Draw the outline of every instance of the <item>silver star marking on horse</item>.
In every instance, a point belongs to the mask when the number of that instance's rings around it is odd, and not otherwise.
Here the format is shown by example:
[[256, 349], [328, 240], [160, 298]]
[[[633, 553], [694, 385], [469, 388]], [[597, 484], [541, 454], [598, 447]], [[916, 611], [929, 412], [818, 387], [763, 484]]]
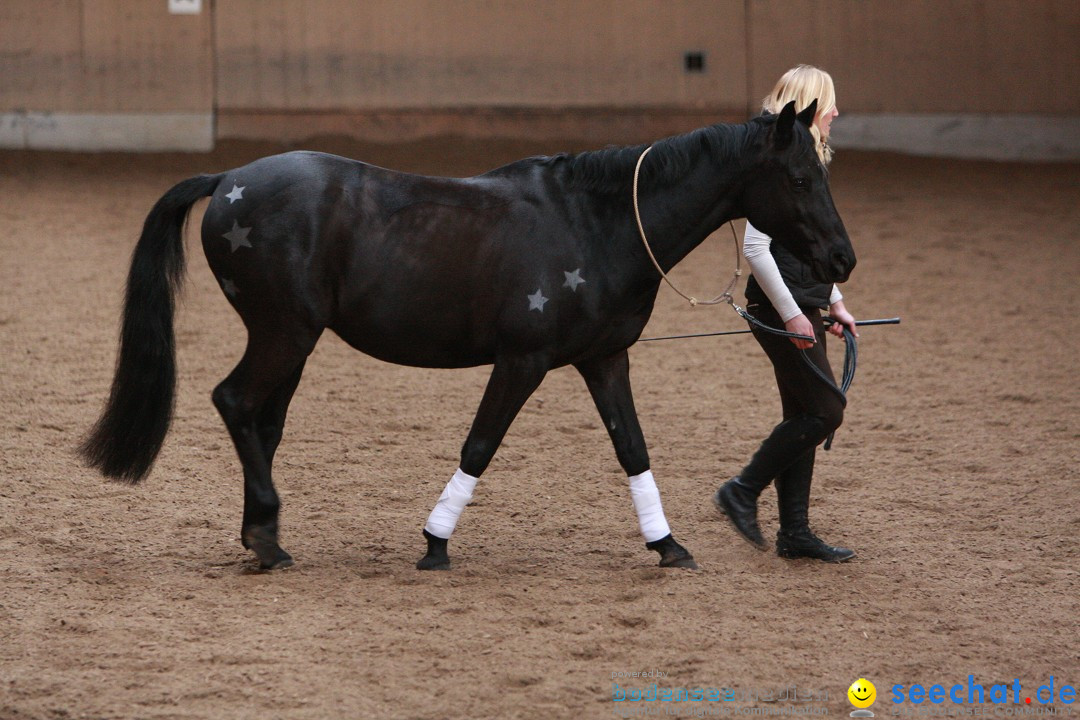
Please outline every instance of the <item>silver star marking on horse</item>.
[[252, 228], [250, 227], [244, 228], [239, 226], [236, 220], [234, 220], [232, 229], [228, 232], [221, 235], [230, 242], [232, 252], [234, 252], [240, 247], [246, 247], [251, 248], [252, 246], [247, 237]]
[[565, 280], [564, 287], [569, 287], [574, 292], [576, 292], [577, 286], [587, 283], [580, 275], [581, 269], [579, 268], [571, 272], [564, 271]]
[[225, 278], [221, 278], [220, 281], [221, 288], [228, 297], [233, 298], [238, 294], [238, 289], [232, 280]]
[[537, 310], [543, 313], [544, 305], [548, 302], [548, 298], [543, 296], [540, 288], [538, 288], [536, 292], [527, 296], [529, 303], [529, 310]]
[[229, 199], [230, 206], [234, 202], [243, 198], [242, 193], [246, 186], [238, 186], [234, 184], [232, 190], [224, 196]]

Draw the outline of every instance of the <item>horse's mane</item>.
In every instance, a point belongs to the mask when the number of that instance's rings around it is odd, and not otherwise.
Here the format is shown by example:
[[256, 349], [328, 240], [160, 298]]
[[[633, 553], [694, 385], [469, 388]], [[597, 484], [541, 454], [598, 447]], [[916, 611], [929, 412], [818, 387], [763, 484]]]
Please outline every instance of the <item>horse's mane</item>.
[[[756, 118], [747, 123], [737, 125], [717, 124], [654, 142], [646, 163], [649, 167], [649, 182], [667, 186], [684, 179], [694, 161], [704, 153], [720, 162], [737, 157], [754, 134], [755, 127], [770, 122], [769, 118]], [[648, 144], [633, 146], [615, 147], [569, 155], [561, 155], [551, 159], [565, 162], [570, 186], [586, 190], [604, 192], [625, 192], [628, 178], [632, 176], [638, 159]]]

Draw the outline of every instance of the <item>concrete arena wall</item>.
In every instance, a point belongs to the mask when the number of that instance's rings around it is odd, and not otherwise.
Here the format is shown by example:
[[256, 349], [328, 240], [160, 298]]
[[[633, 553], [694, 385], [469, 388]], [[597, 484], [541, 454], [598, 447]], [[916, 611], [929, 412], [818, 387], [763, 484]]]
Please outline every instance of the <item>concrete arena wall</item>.
[[[781, 71], [802, 61], [826, 67], [836, 79], [842, 114], [833, 128], [836, 145], [987, 156], [1080, 159], [1080, 3], [1072, 0], [548, 0], [541, 4], [515, 0], [304, 0], [201, 0], [198, 14], [170, 14], [170, 0], [7, 0], [0, 4], [0, 146], [87, 149], [209, 149], [217, 138], [301, 139], [321, 134], [345, 134], [372, 140], [399, 140], [433, 135], [575, 137], [599, 143], [636, 141], [752, 114]], [[701, 72], [686, 71], [687, 52], [703, 57]]]

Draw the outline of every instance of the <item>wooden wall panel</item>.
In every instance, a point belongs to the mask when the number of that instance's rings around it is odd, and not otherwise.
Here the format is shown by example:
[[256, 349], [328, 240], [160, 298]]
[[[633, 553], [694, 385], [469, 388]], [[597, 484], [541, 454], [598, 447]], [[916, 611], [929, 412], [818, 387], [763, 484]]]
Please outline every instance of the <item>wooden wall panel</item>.
[[[745, 91], [744, 0], [550, 0], [540, 3], [517, 0], [478, 0], [448, 3], [442, 0], [370, 0], [361, 4], [344, 0], [232, 0], [217, 4], [218, 104], [221, 110], [293, 110], [348, 111], [380, 109], [499, 107], [743, 107]], [[684, 51], [705, 51], [705, 73], [689, 74], [683, 68]]]
[[0, 110], [24, 110], [32, 108], [46, 110], [63, 110], [71, 107], [71, 97], [80, 72], [81, 0], [13, 0], [3, 4], [0, 12]]
[[210, 112], [213, 106], [211, 16], [208, 10], [197, 16], [169, 15], [165, 0], [5, 0], [0, 7], [0, 111], [22, 110], [77, 113]]
[[[956, 121], [996, 142], [1010, 143], [1013, 123], [989, 134], [978, 123], [985, 115], [1014, 119], [1040, 115], [1071, 123], [1080, 113], [1080, 0], [475, 0], [204, 0], [201, 15], [170, 15], [165, 0], [0, 0], [0, 146], [79, 147], [80, 137], [92, 137], [85, 147], [122, 147], [129, 136], [134, 147], [166, 147], [184, 133], [200, 140], [176, 142], [179, 147], [205, 147], [217, 135], [295, 138], [306, 133], [337, 132], [381, 139], [453, 132], [475, 133], [612, 134], [612, 139], [674, 131], [712, 119], [738, 120], [753, 112], [782, 71], [802, 61], [826, 67], [837, 81], [841, 112], [875, 145], [882, 133], [923, 132], [929, 122], [936, 142], [949, 143]], [[705, 73], [688, 74], [682, 65], [685, 51], [705, 52]]]
[[904, 0], [898, 3], [875, 0], [748, 0], [750, 105], [756, 108], [783, 71], [798, 63], [816, 64], [830, 71], [836, 82], [841, 112], [868, 113], [1079, 114], [1080, 106], [1080, 3], [1075, 0]]
[[[221, 109], [342, 111], [471, 107], [664, 107], [752, 111], [782, 70], [800, 61], [828, 67], [837, 80], [843, 110], [862, 113], [986, 113], [1075, 114], [1080, 112], [1080, 2], [1069, 0], [587, 0], [441, 2], [437, 0], [242, 0], [206, 1], [200, 16], [168, 15], [165, 0], [5, 0], [0, 6], [0, 110], [36, 109], [60, 112], [205, 111], [214, 105], [212, 22], [216, 22], [218, 105]], [[688, 50], [706, 51], [706, 72], [695, 76], [682, 71], [682, 53]]]

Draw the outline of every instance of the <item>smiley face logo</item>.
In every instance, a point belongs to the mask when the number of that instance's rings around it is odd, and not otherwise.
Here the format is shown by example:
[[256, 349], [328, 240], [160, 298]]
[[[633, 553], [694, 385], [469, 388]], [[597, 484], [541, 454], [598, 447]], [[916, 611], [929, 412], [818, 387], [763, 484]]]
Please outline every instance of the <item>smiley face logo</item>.
[[848, 689], [848, 698], [852, 705], [857, 708], [864, 709], [873, 705], [876, 699], [876, 689], [874, 685], [864, 678], [858, 678]]

